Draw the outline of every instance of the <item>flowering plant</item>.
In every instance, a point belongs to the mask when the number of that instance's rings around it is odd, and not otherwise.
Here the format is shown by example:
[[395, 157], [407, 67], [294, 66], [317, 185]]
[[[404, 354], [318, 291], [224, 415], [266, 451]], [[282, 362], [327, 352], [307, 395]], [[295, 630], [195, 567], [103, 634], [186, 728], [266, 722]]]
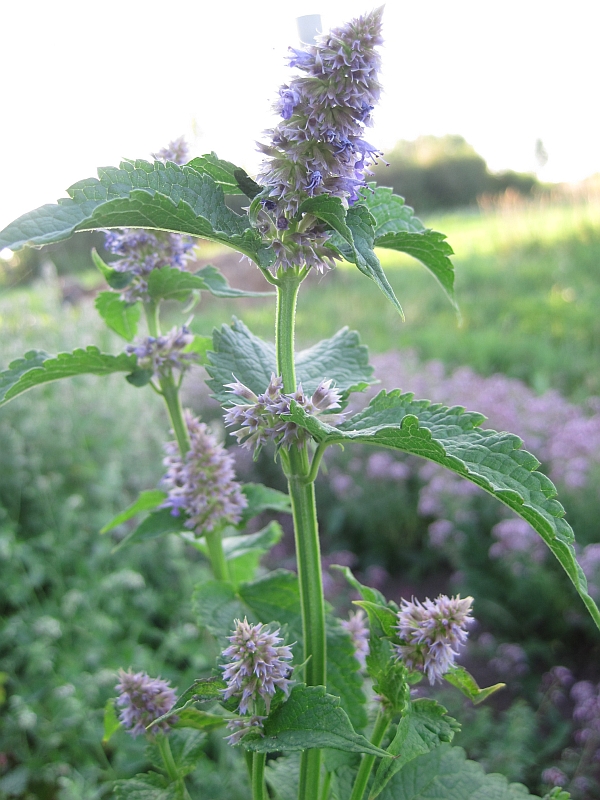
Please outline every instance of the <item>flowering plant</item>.
[[[107, 265], [96, 252], [92, 258], [111, 288], [97, 297], [96, 307], [108, 326], [130, 343], [120, 355], [104, 354], [93, 346], [53, 356], [41, 350], [26, 353], [0, 374], [0, 403], [42, 383], [79, 374], [123, 372], [131, 385], [150, 388], [163, 397], [175, 437], [166, 447], [166, 473], [161, 488], [151, 489], [104, 527], [105, 533], [145, 512], [146, 516], [121, 545], [175, 532], [208, 558], [215, 579], [198, 585], [194, 600], [198, 618], [220, 651], [213, 675], [201, 677], [180, 696], [164, 681], [141, 672], [119, 672], [118, 699], [106, 709], [106, 742], [119, 727], [146, 738], [158, 769], [116, 784], [117, 798], [190, 798], [187, 777], [206, 756], [207, 742], [216, 734], [244, 753], [253, 800], [296, 795], [302, 800], [382, 798], [522, 798], [528, 790], [484, 771], [450, 744], [459, 724], [435, 700], [415, 698], [412, 688], [423, 679], [448, 682], [477, 704], [501, 687], [482, 688], [455, 660], [467, 638], [473, 598], [404, 599], [400, 607], [340, 568], [357, 595], [360, 612], [342, 624], [324, 603], [314, 485], [325, 451], [332, 445], [369, 444], [424, 458], [474, 483], [514, 511], [534, 529], [558, 559], [598, 626], [600, 616], [575, 557], [573, 536], [550, 480], [536, 471], [538, 462], [515, 435], [480, 429], [483, 415], [418, 399], [399, 390], [382, 391], [359, 413], [348, 412], [349, 396], [373, 384], [372, 371], [358, 336], [347, 329], [303, 352], [294, 352], [294, 322], [299, 288], [311, 269], [325, 272], [341, 259], [355, 265], [403, 313], [374, 250], [377, 246], [413, 255], [431, 271], [454, 304], [452, 252], [443, 235], [425, 228], [399, 196], [366, 180], [380, 152], [363, 138], [380, 91], [378, 80], [381, 8], [317, 38], [316, 43], [291, 52], [290, 65], [301, 73], [280, 89], [276, 107], [282, 118], [262, 147], [265, 159], [256, 180], [214, 154], [188, 160], [184, 143], [174, 142], [153, 161], [126, 161], [70, 188], [69, 198], [22, 216], [0, 233], [0, 247], [42, 246], [83, 230], [108, 229], [107, 247], [118, 259]], [[224, 326], [210, 338], [192, 335], [184, 323], [165, 335], [160, 330], [160, 304], [207, 291], [218, 297], [244, 297], [213, 266], [190, 272], [194, 236], [232, 247], [253, 262], [276, 293], [275, 346], [261, 340], [240, 322]], [[212, 391], [225, 408], [225, 420], [243, 446], [256, 452], [271, 443], [288, 483], [289, 494], [236, 480], [231, 456], [206, 425], [181, 408], [180, 386], [193, 362], [206, 366]], [[249, 522], [268, 509], [293, 515], [298, 572], [257, 573], [258, 558], [278, 541], [282, 531], [275, 522], [256, 533], [245, 530]], [[235, 214], [224, 201], [229, 194], [247, 197], [247, 214]], [[148, 335], [133, 344], [143, 310]], [[547, 797], [568, 797], [557, 787]]]

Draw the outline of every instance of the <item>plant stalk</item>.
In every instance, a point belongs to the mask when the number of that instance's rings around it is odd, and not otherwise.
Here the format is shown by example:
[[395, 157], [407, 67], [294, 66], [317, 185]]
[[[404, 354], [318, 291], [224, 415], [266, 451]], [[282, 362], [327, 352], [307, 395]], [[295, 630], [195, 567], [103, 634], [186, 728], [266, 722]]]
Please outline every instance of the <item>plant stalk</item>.
[[[356, 777], [350, 800], [362, 800], [375, 760], [376, 756], [372, 755], [364, 754]], [[371, 743], [379, 748], [390, 723], [390, 718], [388, 714], [380, 708], [375, 723], [374, 729], [371, 738]]]
[[205, 534], [206, 541], [212, 568], [214, 575], [217, 580], [226, 581], [230, 581], [230, 575], [228, 563], [226, 559], [222, 545], [222, 534], [221, 530], [214, 530]]
[[[305, 679], [308, 686], [326, 686], [326, 648], [324, 604], [319, 540], [314, 488], [314, 482], [306, 482], [310, 471], [307, 450], [293, 446], [287, 455], [286, 462], [289, 491], [292, 505], [304, 639]], [[276, 332], [277, 370], [283, 379], [284, 391], [289, 394], [296, 390], [294, 351], [295, 314], [298, 291], [302, 277], [291, 272], [282, 274], [278, 288]], [[300, 800], [315, 800], [319, 795], [321, 750], [311, 749], [303, 752], [301, 758], [299, 796]]]
[[266, 759], [266, 754], [262, 753], [252, 753], [252, 800], [267, 800], [266, 789], [265, 785], [264, 774]]

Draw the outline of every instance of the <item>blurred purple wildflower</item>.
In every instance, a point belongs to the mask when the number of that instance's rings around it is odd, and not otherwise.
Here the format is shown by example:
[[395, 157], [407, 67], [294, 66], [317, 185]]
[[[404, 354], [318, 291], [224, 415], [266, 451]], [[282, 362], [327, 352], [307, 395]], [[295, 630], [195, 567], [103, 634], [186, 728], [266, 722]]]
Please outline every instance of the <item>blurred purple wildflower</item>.
[[579, 563], [588, 581], [588, 589], [590, 594], [596, 601], [600, 601], [600, 543], [592, 543], [585, 547], [579, 557]]
[[556, 786], [563, 787], [567, 785], [568, 779], [564, 772], [558, 768], [552, 767], [543, 771], [542, 776], [542, 782], [551, 786]]
[[458, 596], [450, 598], [441, 594], [436, 600], [432, 601], [427, 598], [423, 604], [416, 600], [409, 601], [403, 600], [398, 615], [398, 636], [403, 643], [395, 646], [397, 658], [403, 661], [409, 669], [420, 671], [426, 674], [431, 684], [440, 679], [452, 667], [459, 648], [465, 644], [468, 636], [466, 628], [474, 621], [470, 613], [473, 599], [469, 597], [462, 599]]
[[[174, 706], [176, 699], [176, 693], [167, 682], [159, 678], [150, 678], [146, 672], [134, 673], [120, 669], [118, 674], [119, 682], [115, 687], [120, 694], [115, 703], [121, 708], [119, 719], [124, 728], [134, 737], [146, 733], [146, 729], [152, 722], [165, 714]], [[151, 732], [161, 730], [166, 733], [170, 730], [172, 724], [178, 720], [175, 716], [160, 723], [152, 728]]]
[[254, 728], [261, 728], [265, 717], [256, 715], [263, 703], [268, 715], [272, 699], [278, 687], [287, 697], [289, 693], [292, 666], [287, 662], [292, 660], [293, 656], [290, 645], [281, 645], [280, 628], [270, 630], [261, 623], [251, 625], [245, 618], [243, 622], [238, 619], [233, 633], [229, 638], [230, 646], [223, 651], [222, 656], [230, 661], [222, 667], [224, 680], [229, 684], [223, 691], [223, 698], [239, 697], [238, 714], [252, 714], [248, 720], [232, 720], [228, 725], [228, 729], [236, 731], [227, 740], [234, 745], [248, 732]]
[[[498, 540], [489, 548], [489, 557], [494, 558], [502, 558], [509, 559], [515, 556], [525, 556], [527, 560], [539, 563], [543, 562], [546, 557], [548, 550], [543, 541], [525, 520], [515, 516], [501, 521], [492, 528], [492, 535]], [[519, 575], [519, 569], [512, 570]]]
[[362, 139], [364, 126], [371, 124], [370, 113], [379, 98], [381, 88], [377, 78], [381, 60], [375, 49], [383, 41], [380, 34], [382, 11], [381, 7], [319, 37], [315, 45], [306, 46], [304, 50], [292, 50], [289, 64], [303, 73], [280, 88], [275, 108], [283, 119], [275, 128], [266, 132], [270, 140], [268, 144], [258, 145], [266, 157], [257, 180], [267, 189], [262, 212], [265, 231], [271, 230], [276, 258], [274, 269], [308, 265], [321, 270], [332, 263], [332, 252], [323, 247], [328, 237], [322, 224], [314, 221], [300, 233], [294, 228], [279, 236], [268, 212], [273, 211], [273, 219], [293, 219], [304, 199], [325, 194], [339, 197], [347, 204], [356, 202], [360, 188], [366, 185], [365, 174], [381, 153]]
[[[258, 396], [244, 385], [237, 381], [227, 385], [232, 394], [245, 402], [233, 406], [224, 414], [225, 424], [229, 427], [238, 428], [233, 432], [243, 447], [254, 450], [257, 455], [262, 446], [271, 440], [279, 447], [289, 447], [294, 444], [303, 447], [308, 436], [305, 430], [293, 422], [281, 419], [281, 415], [290, 413], [292, 399], [309, 414], [317, 415], [340, 408], [341, 393], [331, 386], [332, 380], [323, 380], [310, 397], [306, 396], [300, 383], [295, 393], [289, 395], [283, 394], [283, 379], [273, 374], [265, 392]], [[327, 421], [333, 424], [341, 419], [341, 415], [327, 416]]]
[[350, 612], [348, 620], [341, 620], [342, 627], [350, 634], [355, 650], [355, 656], [363, 670], [366, 666], [366, 658], [369, 653], [369, 629], [366, 625], [366, 614], [361, 608], [355, 612]]
[[239, 523], [242, 511], [248, 503], [235, 477], [233, 458], [204, 425], [187, 410], [184, 416], [190, 439], [190, 449], [182, 459], [177, 442], [171, 442], [165, 445], [167, 456], [163, 462], [169, 469], [161, 482], [168, 492], [168, 497], [161, 507], [171, 508], [175, 517], [183, 510], [189, 517], [184, 524], [186, 528], [193, 529], [197, 535], [214, 530], [225, 524]]
[[156, 153], [151, 154], [154, 159], [164, 162], [173, 162], [178, 165], [184, 165], [189, 159], [189, 147], [184, 136], [182, 136], [170, 142], [166, 147], [162, 148]]
[[182, 351], [195, 339], [186, 326], [181, 328], [173, 328], [167, 335], [156, 337], [147, 337], [125, 348], [127, 353], [136, 355], [138, 366], [147, 369], [151, 369], [154, 375], [164, 375], [170, 373], [174, 369], [184, 372], [198, 357], [196, 353]]

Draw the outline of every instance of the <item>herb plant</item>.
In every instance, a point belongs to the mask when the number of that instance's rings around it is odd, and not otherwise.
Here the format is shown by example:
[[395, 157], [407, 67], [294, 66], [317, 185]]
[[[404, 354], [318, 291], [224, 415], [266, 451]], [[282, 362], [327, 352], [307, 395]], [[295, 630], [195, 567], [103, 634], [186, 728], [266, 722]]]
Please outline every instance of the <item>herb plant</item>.
[[[374, 250], [383, 247], [412, 255], [431, 271], [454, 305], [452, 252], [443, 235], [425, 228], [399, 196], [368, 181], [369, 168], [382, 154], [362, 137], [380, 93], [378, 78], [382, 9], [376, 10], [318, 38], [315, 44], [291, 52], [290, 65], [300, 72], [280, 89], [276, 107], [282, 119], [261, 146], [265, 158], [256, 180], [214, 153], [188, 161], [184, 142], [178, 140], [151, 161], [128, 161], [72, 186], [68, 198], [22, 216], [0, 233], [0, 247], [41, 246], [87, 230], [108, 229], [107, 246], [118, 259], [109, 264], [92, 254], [110, 289], [99, 294], [95, 305], [108, 326], [129, 342], [122, 354], [107, 354], [92, 346], [55, 356], [31, 350], [0, 374], [0, 403], [42, 383], [81, 374], [124, 373], [129, 383], [159, 393], [167, 408], [175, 439], [166, 446], [165, 479], [104, 527], [105, 533], [143, 513], [147, 515], [120, 545], [138, 543], [170, 533], [178, 534], [208, 557], [214, 578], [197, 586], [194, 602], [200, 624], [213, 636], [219, 655], [212, 675], [200, 677], [180, 696], [161, 678], [129, 670], [119, 672], [118, 699], [105, 709], [106, 742], [119, 727], [145, 738], [154, 770], [116, 784], [117, 797], [151, 800], [205, 796], [193, 776], [215, 736], [226, 737], [248, 764], [248, 797], [355, 800], [370, 798], [523, 798], [526, 788], [485, 772], [450, 743], [460, 725], [434, 700], [414, 698], [411, 688], [424, 679], [447, 682], [478, 704], [502, 686], [483, 688], [455, 660], [468, 635], [474, 598], [404, 599], [399, 607], [340, 568], [359, 597], [360, 612], [342, 625], [324, 601], [314, 485], [325, 451], [332, 446], [373, 445], [424, 458], [479, 486], [528, 522], [557, 557], [598, 627], [600, 616], [575, 557], [574, 538], [552, 484], [516, 435], [480, 429], [483, 415], [418, 399], [399, 390], [382, 391], [359, 413], [349, 412], [349, 397], [374, 383], [365, 348], [348, 329], [297, 354], [293, 343], [298, 290], [311, 270], [325, 272], [341, 259], [355, 265], [403, 313]], [[164, 334], [159, 315], [165, 301], [184, 303], [205, 290], [217, 297], [243, 297], [214, 266], [188, 272], [194, 236], [217, 242], [240, 252], [258, 267], [276, 298], [275, 345], [258, 339], [240, 320], [216, 330], [212, 339], [192, 335], [184, 323]], [[212, 392], [225, 408], [225, 422], [241, 445], [256, 454], [265, 446], [271, 448], [288, 481], [289, 495], [258, 485], [237, 483], [231, 456], [205, 424], [181, 408], [180, 386], [192, 362], [205, 364]], [[265, 509], [292, 513], [298, 572], [258, 572], [259, 559], [282, 535], [276, 522], [254, 533], [246, 526]], [[247, 198], [247, 214], [234, 213], [225, 201], [232, 194]], [[143, 312], [147, 335], [136, 339]], [[558, 786], [547, 797], [568, 797]]]

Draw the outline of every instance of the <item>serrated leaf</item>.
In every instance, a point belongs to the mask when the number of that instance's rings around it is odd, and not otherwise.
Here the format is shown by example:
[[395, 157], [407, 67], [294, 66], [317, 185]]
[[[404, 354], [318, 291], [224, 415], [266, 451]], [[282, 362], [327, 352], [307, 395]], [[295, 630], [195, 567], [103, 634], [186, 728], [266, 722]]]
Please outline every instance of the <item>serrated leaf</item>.
[[[251, 583], [242, 585], [239, 590], [239, 595], [258, 621], [265, 623], [273, 621], [287, 625], [291, 641], [302, 641], [302, 627], [300, 598], [297, 575], [287, 570], [278, 569]], [[301, 658], [300, 653], [294, 652], [297, 661]]]
[[178, 516], [173, 515], [170, 508], [164, 508], [150, 513], [140, 524], [137, 528], [130, 533], [113, 548], [113, 553], [131, 544], [152, 539], [170, 533], [177, 533], [186, 530], [184, 524], [187, 517], [182, 514]]
[[507, 685], [503, 683], [499, 683], [484, 689], [481, 689], [471, 674], [465, 668], [458, 666], [454, 666], [442, 677], [449, 683], [458, 689], [476, 705], [484, 701], [491, 695]]
[[376, 238], [387, 233], [408, 232], [422, 232], [425, 228], [421, 220], [416, 217], [412, 208], [406, 205], [404, 198], [393, 193], [393, 188], [378, 186], [373, 182], [369, 182], [368, 187], [360, 191], [360, 203], [365, 205], [375, 220], [374, 234]]
[[105, 704], [103, 720], [103, 732], [102, 742], [107, 744], [113, 735], [121, 726], [116, 711], [114, 698], [110, 698]]
[[478, 763], [466, 759], [464, 749], [443, 744], [426, 754], [413, 759], [401, 770], [395, 774], [379, 796], [381, 800], [523, 800], [528, 797], [532, 800], [539, 800], [538, 796], [530, 795], [522, 784], [509, 783], [505, 777], [497, 774], [486, 775]]
[[382, 391], [365, 409], [335, 428], [308, 414], [293, 401], [291, 413], [284, 416], [305, 428], [319, 442], [339, 443], [354, 442], [384, 446], [431, 460], [466, 478], [497, 498], [529, 523], [541, 536], [564, 568], [596, 624], [600, 629], [600, 612], [588, 593], [585, 575], [576, 560], [573, 531], [564, 518], [564, 509], [556, 499], [556, 489], [547, 477], [536, 471], [539, 463], [535, 457], [522, 449], [522, 440], [514, 434], [479, 428], [484, 418], [481, 414], [466, 411], [458, 406], [450, 408], [424, 400], [415, 401], [412, 395], [395, 390], [389, 393]]
[[185, 302], [188, 298], [192, 291], [208, 288], [201, 276], [179, 269], [166, 266], [159, 269], [152, 270], [147, 276], [148, 292], [152, 300], [156, 301], [165, 300], [171, 300]]
[[[231, 404], [233, 396], [224, 386], [233, 382], [234, 377], [258, 395], [266, 390], [272, 374], [276, 372], [275, 346], [257, 337], [240, 321], [236, 319], [231, 326], [225, 325], [219, 330], [214, 331], [214, 353], [209, 355], [210, 365], [207, 369], [211, 377], [208, 384], [220, 402]], [[356, 332], [343, 328], [332, 337], [322, 341], [309, 349], [299, 352], [296, 357], [296, 378], [308, 395], [312, 394], [323, 379], [332, 379], [335, 385], [342, 393], [344, 399], [352, 392], [362, 390], [373, 381], [371, 368], [368, 363], [368, 352]]]
[[154, 772], [136, 775], [133, 779], [115, 781], [114, 790], [116, 800], [183, 800], [181, 785], [169, 782], [165, 777]]
[[234, 195], [244, 194], [234, 173], [240, 169], [230, 162], [218, 158], [215, 152], [192, 159], [186, 166], [190, 167], [200, 173], [209, 175], [223, 190], [225, 194]]
[[302, 203], [299, 208], [299, 213], [311, 214], [322, 221], [333, 230], [337, 232], [353, 249], [354, 243], [352, 232], [346, 223], [346, 211], [340, 198], [330, 195], [319, 195], [315, 197], [309, 198]]
[[0, 374], [0, 406], [22, 393], [36, 386], [52, 381], [84, 374], [106, 375], [116, 372], [129, 372], [136, 367], [136, 357], [125, 353], [115, 356], [101, 353], [97, 347], [89, 345], [85, 350], [77, 349], [70, 353], [62, 353], [53, 357], [42, 351], [29, 351], [25, 356], [10, 363], [8, 369]]
[[125, 288], [133, 279], [133, 273], [128, 271], [121, 272], [111, 267], [100, 257], [95, 248], [92, 248], [91, 253], [92, 260], [94, 264], [104, 277], [106, 281], [112, 289], [119, 290]]
[[203, 731], [195, 729], [174, 731], [169, 734], [169, 741], [170, 747], [179, 777], [182, 778], [194, 770], [198, 761], [201, 757], [205, 748], [206, 735]]
[[141, 303], [128, 303], [121, 299], [118, 293], [111, 291], [103, 291], [98, 294], [95, 300], [95, 306], [106, 325], [124, 339], [130, 342], [133, 340], [136, 334], [141, 313]]
[[100, 530], [100, 534], [104, 534], [127, 521], [141, 512], [152, 510], [162, 503], [168, 497], [164, 491], [157, 489], [142, 491], [137, 500], [126, 509], [118, 514]]
[[291, 514], [292, 510], [291, 505], [291, 500], [289, 495], [261, 484], [248, 483], [242, 486], [242, 491], [247, 500], [247, 506], [242, 512], [242, 516], [238, 527], [243, 528], [246, 526], [247, 522], [265, 511], [270, 511]]
[[419, 699], [409, 706], [409, 712], [404, 715], [398, 724], [396, 733], [386, 752], [395, 758], [383, 760], [379, 765], [368, 800], [376, 798], [393, 776], [418, 756], [425, 754], [442, 744], [451, 742], [456, 732], [460, 730], [460, 725], [451, 717], [447, 716], [447, 710], [436, 702], [428, 699]]
[[170, 719], [176, 715], [178, 716], [189, 708], [193, 703], [221, 699], [223, 689], [225, 689], [227, 684], [221, 678], [215, 677], [205, 678], [195, 680], [176, 700], [173, 706], [168, 712], [153, 720], [147, 728], [149, 731], [155, 726], [162, 722]]
[[217, 268], [211, 265], [207, 265], [197, 272], [196, 276], [200, 277], [205, 283], [205, 287], [215, 296], [221, 298], [261, 297], [270, 296], [276, 294], [270, 291], [260, 292], [248, 291], [231, 287], [226, 278]]
[[264, 725], [264, 737], [251, 733], [246, 735], [243, 740], [244, 748], [259, 752], [294, 751], [310, 748], [330, 748], [385, 757], [386, 752], [372, 745], [366, 738], [355, 732], [347, 715], [339, 705], [339, 698], [327, 694], [324, 687], [308, 687], [301, 685], [293, 688], [288, 700], [270, 714]]
[[207, 732], [213, 730], [223, 727], [227, 723], [227, 719], [221, 716], [202, 711], [198, 709], [187, 708], [177, 713], [178, 718], [177, 722], [173, 723], [172, 727], [176, 729], [186, 728], [190, 728]]
[[237, 215], [226, 206], [222, 187], [210, 176], [190, 167], [167, 162], [123, 161], [119, 168], [110, 167], [98, 169], [99, 179], [91, 178], [78, 182], [68, 189], [69, 198], [61, 199], [57, 205], [46, 205], [20, 217], [0, 233], [0, 248], [9, 247], [16, 250], [25, 245], [39, 246], [67, 238], [76, 231], [126, 227], [155, 229], [196, 236], [225, 244], [243, 253], [264, 267], [271, 265], [273, 256], [247, 218]]
[[193, 596], [193, 602], [199, 624], [210, 632], [224, 648], [227, 644], [227, 637], [231, 635], [234, 619], [243, 619], [248, 615], [250, 623], [258, 621], [236, 594], [234, 588], [231, 583], [221, 581], [211, 580], [197, 586]]

